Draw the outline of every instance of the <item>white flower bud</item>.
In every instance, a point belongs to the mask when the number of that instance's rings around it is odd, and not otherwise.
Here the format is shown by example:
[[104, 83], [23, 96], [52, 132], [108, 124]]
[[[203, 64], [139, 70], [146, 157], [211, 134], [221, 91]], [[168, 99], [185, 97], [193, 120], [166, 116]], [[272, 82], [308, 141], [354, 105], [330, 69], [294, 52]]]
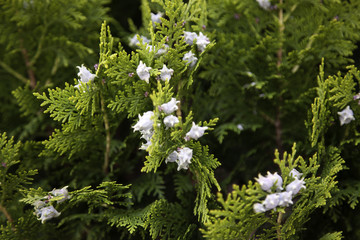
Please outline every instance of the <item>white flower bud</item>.
[[176, 98], [172, 98], [169, 102], [165, 103], [160, 106], [160, 110], [164, 112], [166, 114], [170, 114], [177, 110], [178, 110], [178, 108], [177, 104], [181, 102], [180, 101], [176, 101]]
[[178, 157], [177, 162], [178, 166], [177, 170], [185, 169], [186, 170], [191, 162], [192, 157], [193, 153], [193, 150], [187, 147], [184, 147], [178, 151]]
[[196, 33], [194, 32], [190, 32], [184, 31], [184, 39], [187, 44], [192, 45], [195, 39], [198, 37]]
[[275, 194], [270, 194], [266, 196], [266, 198], [263, 203], [264, 206], [266, 211], [273, 209], [274, 209], [279, 205], [280, 197], [278, 193], [273, 193]]
[[208, 44], [210, 43], [209, 39], [204, 35], [203, 34], [201, 31], [197, 37], [197, 39], [196, 43], [198, 48], [200, 52], [203, 52]]
[[62, 198], [56, 202], [59, 203], [64, 202], [66, 200], [71, 198], [71, 196], [69, 196], [67, 188], [69, 187], [67, 186], [66, 186], [61, 189], [55, 189], [50, 192], [53, 196], [58, 197], [58, 196], [62, 196]]
[[57, 211], [52, 205], [50, 206], [39, 209], [39, 211], [38, 213], [41, 217], [38, 218], [39, 221], [40, 219], [42, 223], [43, 223], [48, 220], [52, 218], [58, 217], [61, 213], [57, 212]]
[[190, 52], [185, 53], [183, 59], [181, 60], [188, 62], [185, 64], [189, 64], [189, 65], [191, 68], [195, 66], [195, 65], [198, 60], [198, 59], [192, 51], [188, 51]]
[[293, 204], [292, 199], [292, 194], [289, 192], [282, 192], [280, 193], [279, 194], [279, 204], [277, 204], [281, 207], [286, 207], [292, 204]]
[[351, 122], [352, 120], [356, 120], [355, 119], [353, 112], [350, 108], [350, 106], [347, 106], [343, 111], [339, 112], [338, 112], [340, 123], [341, 126], [345, 124], [347, 124]]
[[269, 0], [256, 0], [260, 6], [262, 8], [266, 10], [269, 10], [271, 6], [271, 4]]
[[157, 23], [161, 23], [161, 18], [163, 14], [164, 13], [158, 12], [157, 14], [151, 13], [151, 21], [152, 21], [154, 26], [155, 26], [155, 22]]
[[267, 172], [267, 176], [265, 177], [263, 177], [260, 173], [258, 178], [256, 178], [256, 180], [260, 185], [263, 191], [271, 192], [271, 189], [275, 183], [276, 185], [276, 190], [278, 191], [282, 190], [283, 179], [276, 173], [272, 174], [269, 172]]
[[162, 69], [160, 71], [160, 76], [161, 80], [165, 81], [169, 81], [170, 80], [172, 75], [173, 75], [174, 71], [173, 69], [168, 69], [166, 65], [164, 64]]
[[176, 116], [172, 115], [168, 115], [170, 116], [166, 116], [164, 119], [164, 123], [166, 127], [174, 127], [175, 125], [175, 124], [179, 123], [179, 119]]
[[306, 189], [306, 188], [305, 184], [304, 179], [299, 180], [298, 178], [295, 178], [295, 180], [291, 182], [291, 183], [286, 186], [286, 191], [292, 194], [292, 196], [296, 195], [301, 189]]
[[144, 113], [142, 117], [139, 113], [139, 120], [133, 127], [135, 132], [136, 131], [144, 131], [151, 130], [153, 127], [154, 122], [151, 118], [155, 115], [154, 114], [152, 111], [148, 111]]
[[136, 72], [140, 79], [146, 81], [144, 82], [149, 83], [150, 76], [150, 72], [148, 72], [152, 69], [151, 67], [147, 67], [146, 64], [141, 61], [140, 62], [136, 70]]
[[172, 162], [176, 162], [178, 158], [178, 153], [175, 151], [174, 151], [166, 158], [165, 163]]
[[207, 126], [203, 127], [201, 127], [197, 125], [193, 122], [190, 130], [187, 134], [186, 132], [185, 140], [187, 141], [191, 139], [195, 139], [196, 140], [204, 135], [205, 131], [209, 128]]

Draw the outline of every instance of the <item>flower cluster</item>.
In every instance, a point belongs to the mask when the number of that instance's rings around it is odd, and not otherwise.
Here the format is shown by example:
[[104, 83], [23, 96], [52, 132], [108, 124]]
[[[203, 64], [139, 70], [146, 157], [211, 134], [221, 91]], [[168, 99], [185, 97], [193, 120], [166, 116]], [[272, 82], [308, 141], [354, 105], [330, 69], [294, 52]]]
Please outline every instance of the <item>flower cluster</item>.
[[165, 163], [172, 162], [176, 162], [178, 165], [177, 171], [178, 170], [184, 169], [187, 170], [191, 161], [193, 153], [193, 150], [187, 147], [183, 147], [185, 148], [180, 148], [176, 151], [174, 151], [166, 158]]
[[96, 74], [92, 74], [83, 64], [81, 66], [77, 66], [78, 70], [79, 68], [78, 76], [80, 77], [79, 82], [80, 83], [74, 86], [74, 87], [79, 89], [79, 87], [81, 83], [85, 83], [85, 84], [89, 82], [93, 81], [96, 76]]
[[135, 132], [136, 131], [140, 131], [141, 135], [142, 134], [141, 138], [145, 139], [147, 142], [140, 147], [140, 149], [145, 150], [151, 145], [151, 139], [153, 135], [153, 126], [154, 122], [153, 120], [154, 112], [150, 111], [146, 111], [142, 116], [139, 113], [139, 120], [133, 127]]
[[67, 187], [69, 186], [66, 186], [61, 189], [55, 189], [50, 192], [49, 191], [49, 195], [44, 197], [45, 200], [40, 200], [36, 201], [33, 203], [35, 211], [35, 213], [34, 213], [38, 218], [43, 223], [48, 220], [59, 216], [61, 213], [57, 211], [54, 207], [54, 206], [48, 204], [50, 199], [56, 198], [57, 203], [61, 203], [71, 198], [71, 197], [68, 192]]
[[184, 31], [184, 39], [187, 44], [192, 45], [194, 42], [195, 40], [195, 44], [196, 44], [199, 51], [202, 52], [204, 51], [206, 47], [210, 42], [208, 38], [201, 32], [198, 34], [194, 32], [190, 32]]
[[[151, 67], [147, 67], [146, 64], [141, 61], [140, 62], [136, 70], [136, 72], [140, 79], [146, 82], [147, 83], [149, 83], [150, 75], [150, 70], [152, 69]], [[164, 64], [162, 69], [160, 71], [160, 79], [164, 81], [169, 81], [174, 72], [174, 70], [170, 68], [170, 69]]]
[[350, 107], [351, 106], [347, 106], [343, 111], [338, 112], [340, 123], [341, 126], [345, 124], [347, 124], [351, 122], [353, 120], [355, 120], [354, 114]]
[[[282, 184], [283, 186], [283, 179], [276, 173], [272, 174], [268, 171], [266, 178], [260, 174], [258, 178], [256, 179], [262, 189], [270, 194], [267, 195], [265, 199], [262, 203], [255, 203], [253, 207], [256, 213], [264, 212], [272, 209], [276, 209], [276, 207], [287, 207], [292, 204], [293, 204], [292, 199], [301, 189], [306, 189], [304, 179], [298, 179], [303, 175], [294, 168], [289, 175], [295, 179], [285, 187], [285, 191], [281, 192], [283, 189]], [[271, 192], [275, 189], [275, 193]]]

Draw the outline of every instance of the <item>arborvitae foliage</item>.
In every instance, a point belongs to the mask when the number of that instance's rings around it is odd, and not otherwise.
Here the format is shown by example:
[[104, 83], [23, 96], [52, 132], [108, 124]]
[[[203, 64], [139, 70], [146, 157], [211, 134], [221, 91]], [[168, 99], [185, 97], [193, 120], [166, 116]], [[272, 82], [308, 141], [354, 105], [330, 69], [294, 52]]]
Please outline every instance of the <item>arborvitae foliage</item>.
[[[106, 14], [108, 1], [58, 1], [22, 0], [1, 2], [0, 43], [0, 76], [8, 81], [1, 82], [0, 94], [4, 101], [0, 108], [1, 117], [0, 134], [0, 239], [311, 239], [359, 239], [357, 210], [360, 194], [358, 155], [360, 109], [360, 74], [351, 56], [359, 39], [359, 1], [278, 0], [191, 1], [173, 0], [143, 0], [141, 5], [142, 27], [129, 20], [130, 33], [121, 32], [119, 36], [112, 36], [114, 21]], [[275, 149], [274, 166], [270, 160]]]

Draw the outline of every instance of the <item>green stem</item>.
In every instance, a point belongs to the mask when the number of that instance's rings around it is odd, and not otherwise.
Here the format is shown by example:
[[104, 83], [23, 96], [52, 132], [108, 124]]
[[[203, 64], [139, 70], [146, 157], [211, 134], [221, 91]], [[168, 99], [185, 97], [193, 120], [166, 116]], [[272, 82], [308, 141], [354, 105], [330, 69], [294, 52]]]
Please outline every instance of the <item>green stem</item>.
[[105, 175], [108, 173], [109, 163], [110, 152], [111, 138], [109, 122], [108, 115], [105, 109], [104, 99], [102, 95], [101, 96], [101, 110], [103, 114], [104, 124], [106, 136], [106, 144], [104, 156], [104, 160], [103, 171], [105, 174]]

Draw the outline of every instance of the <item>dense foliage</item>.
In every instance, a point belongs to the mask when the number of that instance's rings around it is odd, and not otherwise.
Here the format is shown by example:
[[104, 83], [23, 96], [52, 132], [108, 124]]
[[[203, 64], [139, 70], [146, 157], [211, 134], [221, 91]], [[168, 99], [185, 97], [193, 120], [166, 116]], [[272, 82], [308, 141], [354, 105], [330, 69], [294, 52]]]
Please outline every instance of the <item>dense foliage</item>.
[[[72, 1], [13, 0], [0, 2], [0, 188], [0, 239], [283, 239], [356, 239], [360, 238], [358, 206], [360, 189], [358, 155], [360, 112], [360, 72], [357, 68], [356, 50], [360, 35], [360, 2], [356, 0], [151, 0], [143, 0], [131, 9], [127, 1], [89, 0]], [[130, 17], [127, 24], [122, 14]]]

